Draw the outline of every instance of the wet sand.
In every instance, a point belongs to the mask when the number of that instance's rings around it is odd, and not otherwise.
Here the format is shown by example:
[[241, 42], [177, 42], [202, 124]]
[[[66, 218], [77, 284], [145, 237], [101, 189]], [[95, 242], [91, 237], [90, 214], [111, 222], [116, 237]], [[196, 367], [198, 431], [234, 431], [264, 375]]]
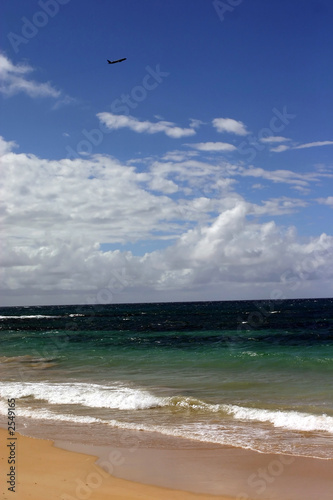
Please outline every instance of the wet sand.
[[241, 500], [313, 500], [317, 498], [321, 500], [333, 500], [333, 460], [316, 459], [308, 457], [295, 457], [288, 455], [266, 454], [234, 447], [218, 446], [204, 446], [189, 448], [181, 447], [183, 440], [178, 440], [178, 449], [175, 445], [175, 441], [164, 447], [149, 448], [137, 446], [134, 438], [132, 447], [95, 446], [56, 441], [57, 446], [100, 457], [96, 462], [108, 471], [109, 458], [114, 453], [118, 454], [119, 462], [110, 472], [115, 476], [147, 484], [209, 495], [217, 495], [219, 499], [225, 495]]
[[170, 500], [225, 500], [229, 499], [246, 500], [332, 500], [333, 482], [332, 476], [333, 461], [283, 455], [264, 454], [232, 447], [201, 447], [188, 449], [179, 447], [149, 448], [134, 446], [121, 447], [103, 446], [49, 440], [26, 437], [16, 433], [15, 495], [7, 489], [10, 485], [6, 483], [6, 475], [9, 471], [8, 454], [10, 440], [6, 430], [0, 428], [0, 448], [1, 488], [0, 499], [35, 500], [54, 499], [69, 500], [103, 500], [111, 498], [117, 500]]
[[[6, 430], [0, 429], [1, 496], [1, 500], [10, 500], [14, 498], [18, 500], [83, 500], [87, 499], [96, 500], [148, 500], [209, 500], [218, 498], [207, 495], [195, 494], [147, 485], [113, 477], [95, 463], [96, 457], [80, 453], [67, 451], [54, 446], [53, 442], [24, 436], [16, 434], [15, 447], [16, 454], [15, 475], [12, 486], [6, 483], [6, 476], [9, 472], [7, 444], [15, 441], [7, 439], [8, 435]], [[110, 472], [121, 460], [121, 456], [115, 453], [112, 457], [108, 457]], [[228, 497], [218, 496], [222, 500], [229, 500]], [[15, 490], [10, 492], [7, 487], [11, 487]]]

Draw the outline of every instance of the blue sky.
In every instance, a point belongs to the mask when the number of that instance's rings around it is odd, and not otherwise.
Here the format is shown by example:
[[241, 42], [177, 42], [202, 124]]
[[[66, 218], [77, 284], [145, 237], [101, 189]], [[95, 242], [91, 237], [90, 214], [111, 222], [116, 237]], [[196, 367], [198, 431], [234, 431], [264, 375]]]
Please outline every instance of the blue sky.
[[[2, 305], [14, 304], [125, 302], [184, 300], [216, 300], [332, 296], [332, 233], [333, 135], [332, 4], [327, 0], [283, 1], [244, 0], [110, 1], [65, 0], [15, 1], [3, 2], [0, 56], [2, 215]], [[128, 58], [119, 64], [109, 65], [106, 59]]]

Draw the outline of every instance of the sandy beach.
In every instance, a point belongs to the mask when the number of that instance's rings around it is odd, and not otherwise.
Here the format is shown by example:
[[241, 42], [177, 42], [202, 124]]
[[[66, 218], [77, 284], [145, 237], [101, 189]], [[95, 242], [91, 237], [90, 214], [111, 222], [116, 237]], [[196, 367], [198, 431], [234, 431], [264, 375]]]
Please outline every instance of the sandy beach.
[[[72, 452], [56, 448], [51, 441], [27, 437], [16, 434], [17, 465], [15, 471], [15, 493], [8, 491], [9, 484], [5, 485], [5, 477], [9, 471], [8, 456], [8, 434], [6, 430], [0, 429], [1, 451], [1, 482], [2, 486], [1, 499], [8, 500], [15, 498], [21, 500], [54, 500], [58, 499], [67, 500], [79, 499], [104, 500], [112, 498], [116, 500], [154, 500], [158, 499], [193, 500], [217, 499], [226, 500], [231, 497], [195, 494], [146, 485], [113, 477], [100, 467], [96, 465], [96, 457], [80, 453]], [[119, 463], [120, 455], [115, 453], [113, 457], [109, 459], [109, 468]]]
[[[22, 500], [43, 500], [47, 498], [51, 500], [104, 500], [109, 498], [127, 500], [154, 500], [158, 499], [193, 500], [227, 500], [233, 498], [239, 500], [259, 499], [272, 500], [312, 500], [317, 497], [323, 500], [331, 500], [332, 478], [331, 480], [332, 461], [263, 454], [234, 448], [200, 450], [148, 449], [137, 450], [131, 457], [130, 449], [123, 449], [96, 447], [67, 443], [55, 443], [50, 440], [28, 437], [15, 433], [15, 444], [5, 429], [0, 429], [1, 471], [1, 499], [8, 500], [15, 498]], [[7, 483], [7, 475], [10, 471], [8, 460], [11, 443], [15, 448], [15, 474], [14, 483]], [[202, 482], [212, 491], [226, 490], [226, 494], [214, 494], [186, 491], [196, 489], [201, 477]], [[179, 482], [172, 480], [172, 475], [177, 476], [176, 470], [180, 471], [183, 481]], [[213, 463], [216, 470], [220, 470], [219, 483], [213, 469]], [[7, 487], [14, 487], [15, 497], [11, 491]], [[167, 483], [172, 487], [156, 486]], [[59, 444], [67, 449], [59, 448]], [[178, 484], [179, 488], [173, 488]]]

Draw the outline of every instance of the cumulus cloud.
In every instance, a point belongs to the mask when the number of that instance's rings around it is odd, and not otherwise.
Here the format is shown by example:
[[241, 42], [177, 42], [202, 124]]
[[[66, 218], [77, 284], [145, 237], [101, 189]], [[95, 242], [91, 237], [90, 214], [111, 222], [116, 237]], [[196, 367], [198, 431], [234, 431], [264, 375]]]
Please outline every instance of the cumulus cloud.
[[233, 119], [229, 118], [216, 118], [214, 119], [213, 119], [212, 123], [214, 127], [219, 132], [224, 133], [222, 132], [231, 133], [243, 136], [248, 134], [249, 132], [247, 130], [245, 125], [241, 121], [237, 121]]
[[191, 147], [201, 151], [212, 151], [210, 152], [217, 151], [233, 151], [237, 149], [235, 146], [229, 143], [219, 142], [205, 142], [203, 143], [197, 143], [189, 144], [187, 145]]
[[12, 234], [15, 227], [23, 237], [39, 238], [50, 227], [58, 234], [74, 234], [83, 231], [98, 241], [125, 242], [129, 238], [133, 241], [149, 235], [152, 227], [159, 225], [162, 232], [170, 227], [166, 221], [176, 217], [175, 205], [171, 199], [156, 196], [142, 188], [142, 184], [146, 181], [152, 182], [152, 176], [146, 176], [136, 171], [134, 167], [126, 166], [111, 158], [97, 156], [90, 159], [53, 161], [41, 159], [33, 155], [7, 153], [2, 158], [4, 190], [1, 197], [4, 212], [6, 216], [2, 226], [8, 229], [7, 234]]
[[26, 76], [34, 70], [31, 66], [24, 64], [18, 64], [16, 65], [8, 58], [4, 54], [0, 54], [0, 92], [6, 96], [12, 96], [20, 92], [24, 93], [33, 98], [40, 97], [49, 97], [58, 98], [61, 94], [61, 92], [53, 87], [49, 82], [45, 83], [40, 83], [30, 79]]
[[[273, 220], [267, 220], [267, 216], [280, 215], [302, 209], [307, 203], [296, 198], [283, 197], [266, 200], [260, 205], [248, 202], [233, 190], [234, 177], [247, 172], [228, 163], [212, 164], [191, 159], [180, 161], [151, 160], [145, 171], [107, 156], [99, 155], [71, 160], [48, 160], [29, 154], [13, 152], [14, 143], [1, 140], [3, 170], [0, 201], [1, 228], [6, 235], [0, 255], [2, 272], [1, 287], [5, 299], [10, 300], [11, 295], [36, 302], [102, 302], [106, 293], [107, 301], [125, 301], [188, 298], [197, 290], [199, 299], [222, 298], [219, 291], [226, 287], [225, 298], [230, 298], [230, 282], [239, 295], [253, 297], [254, 286], [260, 290], [283, 286], [290, 289], [297, 281], [302, 289], [315, 280], [329, 279], [333, 267], [333, 238], [326, 235], [306, 240], [299, 238], [294, 228], [282, 228]], [[163, 248], [139, 254], [134, 243], [148, 240], [152, 242], [163, 238]], [[292, 172], [275, 171], [269, 180], [282, 179], [299, 181]], [[103, 244], [113, 244], [113, 250], [102, 251]], [[255, 177], [265, 177], [264, 171], [252, 171]], [[208, 188], [212, 191], [207, 197], [203, 190]], [[259, 220], [264, 214], [265, 222]]]
[[1, 135], [0, 138], [0, 157], [1, 157], [6, 154], [11, 152], [13, 149], [17, 147], [17, 143], [16, 145], [15, 141], [5, 141], [3, 137]]
[[241, 283], [243, 287], [260, 283], [270, 283], [272, 288], [293, 279], [292, 284], [300, 286], [305, 279], [319, 279], [325, 277], [325, 264], [329, 266], [329, 274], [332, 275], [333, 238], [324, 234], [305, 243], [300, 243], [293, 228], [282, 230], [272, 221], [261, 224], [247, 221], [249, 206], [241, 200], [234, 207], [224, 211], [209, 225], [199, 226], [184, 233], [175, 244], [165, 250], [148, 254], [139, 263], [156, 274], [154, 282], [157, 289], [202, 286], [209, 284]]
[[182, 128], [175, 125], [174, 123], [166, 121], [151, 122], [147, 120], [145, 121], [141, 121], [134, 117], [125, 115], [118, 115], [107, 112], [102, 112], [97, 114], [97, 116], [102, 123], [112, 130], [116, 130], [122, 128], [128, 128], [133, 131], [139, 133], [144, 133], [153, 134], [161, 132], [172, 138], [178, 138], [195, 135], [195, 131], [194, 128]]

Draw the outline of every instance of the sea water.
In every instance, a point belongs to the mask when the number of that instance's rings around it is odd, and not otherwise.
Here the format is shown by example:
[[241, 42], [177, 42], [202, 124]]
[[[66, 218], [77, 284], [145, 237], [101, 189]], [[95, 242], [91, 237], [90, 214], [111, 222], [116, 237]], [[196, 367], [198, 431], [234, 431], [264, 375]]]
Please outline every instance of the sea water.
[[117, 430], [145, 431], [145, 444], [152, 447], [157, 437], [181, 439], [188, 446], [207, 444], [235, 446], [259, 451], [325, 458], [333, 457], [333, 299], [298, 300], [88, 305], [0, 308], [0, 412], [3, 424], [6, 420], [8, 398], [16, 398], [17, 424], [21, 430], [34, 424], [46, 429], [56, 429], [56, 437], [60, 439], [79, 429], [86, 441], [96, 445], [97, 435], [104, 442]]

